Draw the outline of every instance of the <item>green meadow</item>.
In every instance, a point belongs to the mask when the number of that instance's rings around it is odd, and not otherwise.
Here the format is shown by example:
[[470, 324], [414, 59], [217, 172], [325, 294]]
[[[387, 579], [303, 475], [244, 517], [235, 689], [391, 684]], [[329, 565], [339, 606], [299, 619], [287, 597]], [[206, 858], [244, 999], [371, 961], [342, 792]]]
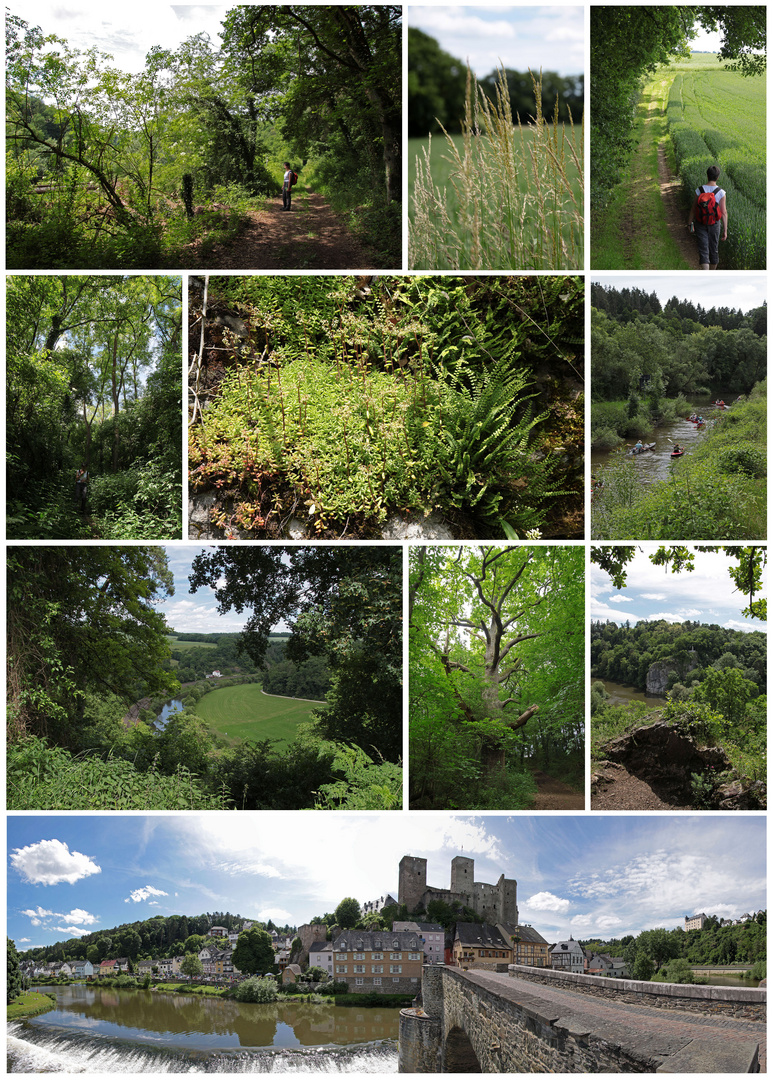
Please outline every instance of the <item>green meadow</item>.
[[267, 739], [277, 740], [282, 744], [289, 744], [294, 738], [299, 725], [309, 722], [312, 711], [324, 703], [265, 695], [258, 684], [253, 683], [219, 688], [207, 694], [196, 704], [195, 711], [208, 725], [213, 732], [231, 745], [247, 740], [255, 741]]

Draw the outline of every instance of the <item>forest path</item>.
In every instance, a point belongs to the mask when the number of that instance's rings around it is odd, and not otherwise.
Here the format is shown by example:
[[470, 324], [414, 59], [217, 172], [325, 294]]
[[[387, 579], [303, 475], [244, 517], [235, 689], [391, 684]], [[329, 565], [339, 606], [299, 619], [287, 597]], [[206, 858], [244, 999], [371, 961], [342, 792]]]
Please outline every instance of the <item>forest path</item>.
[[538, 786], [538, 791], [531, 809], [540, 810], [564, 810], [585, 809], [585, 803], [584, 796], [563, 783], [555, 779], [539, 769], [533, 769], [532, 773]]
[[218, 270], [304, 270], [367, 269], [373, 262], [365, 250], [320, 194], [305, 192], [293, 197], [291, 215], [286, 218], [280, 197], [269, 202], [260, 210], [248, 211], [248, 224], [237, 237], [216, 246], [206, 258], [194, 254], [198, 262], [205, 262], [208, 268]]
[[698, 250], [695, 238], [685, 227], [685, 214], [681, 204], [681, 184], [679, 178], [671, 169], [664, 146], [661, 143], [658, 147], [658, 175], [666, 222], [669, 232], [688, 268], [697, 268]]
[[591, 793], [591, 809], [613, 811], [623, 810], [690, 811], [693, 807], [679, 806], [662, 800], [648, 784], [617, 763], [605, 763], [603, 774], [603, 782], [598, 785], [597, 794]]

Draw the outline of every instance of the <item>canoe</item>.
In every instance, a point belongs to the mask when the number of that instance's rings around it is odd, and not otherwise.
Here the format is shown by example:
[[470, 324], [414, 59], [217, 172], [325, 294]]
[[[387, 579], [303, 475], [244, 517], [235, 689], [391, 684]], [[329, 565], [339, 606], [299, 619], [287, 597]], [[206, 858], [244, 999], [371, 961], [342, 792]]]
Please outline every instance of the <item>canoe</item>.
[[670, 457], [673, 458], [681, 457], [686, 452], [683, 450], [676, 452], [671, 452]]
[[646, 451], [651, 451], [655, 449], [656, 444], [654, 442], [650, 444], [644, 444], [640, 449], [635, 447], [628, 451], [628, 456], [635, 455], [642, 453]]

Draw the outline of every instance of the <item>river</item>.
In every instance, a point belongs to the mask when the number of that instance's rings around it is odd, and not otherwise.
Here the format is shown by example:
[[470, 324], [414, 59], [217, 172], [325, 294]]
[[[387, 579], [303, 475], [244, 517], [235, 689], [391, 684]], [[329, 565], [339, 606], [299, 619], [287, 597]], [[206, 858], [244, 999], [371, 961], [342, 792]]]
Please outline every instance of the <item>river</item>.
[[174, 699], [164, 705], [153, 724], [153, 728], [158, 731], [163, 730], [172, 716], [182, 711], [185, 707], [182, 701], [178, 699]]
[[610, 704], [615, 706], [628, 704], [633, 701], [643, 703], [652, 708], [662, 708], [666, 702], [666, 698], [650, 695], [632, 686], [620, 684], [605, 680], [592, 679], [591, 683], [601, 680], [610, 698]]
[[[659, 426], [654, 433], [642, 438], [643, 443], [655, 442], [655, 449], [628, 458], [643, 483], [650, 483], [667, 478], [671, 465], [679, 465], [679, 459], [670, 458], [674, 443], [680, 444], [688, 453], [704, 436], [707, 428], [700, 429], [683, 417], [672, 422]], [[627, 448], [613, 450], [591, 450], [591, 473], [596, 476], [596, 470], [622, 455]], [[691, 397], [691, 406], [709, 421], [717, 420], [724, 412], [709, 405], [706, 398]], [[731, 402], [734, 400], [732, 396], [725, 395], [723, 400]]]
[[8, 1024], [8, 1072], [92, 1072], [96, 1073], [179, 1072], [299, 1072], [396, 1073], [399, 1008], [345, 1008], [301, 1002], [282, 1002], [260, 1005], [180, 994], [77, 985], [55, 988], [58, 1006], [47, 1014]]

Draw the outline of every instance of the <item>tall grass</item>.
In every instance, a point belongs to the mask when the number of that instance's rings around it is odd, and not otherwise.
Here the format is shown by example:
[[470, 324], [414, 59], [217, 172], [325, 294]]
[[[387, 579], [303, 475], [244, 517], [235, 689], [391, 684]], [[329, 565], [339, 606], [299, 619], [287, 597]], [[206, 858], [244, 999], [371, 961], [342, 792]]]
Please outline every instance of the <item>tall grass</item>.
[[543, 115], [541, 80], [533, 79], [536, 107], [532, 125], [514, 124], [504, 68], [498, 72], [495, 102], [487, 98], [468, 69], [465, 110], [460, 145], [443, 129], [450, 168], [451, 193], [434, 182], [431, 165], [431, 142], [416, 162], [412, 220], [409, 226], [409, 261], [412, 269], [580, 269], [583, 264], [583, 129], [559, 124], [557, 103], [552, 123]]

